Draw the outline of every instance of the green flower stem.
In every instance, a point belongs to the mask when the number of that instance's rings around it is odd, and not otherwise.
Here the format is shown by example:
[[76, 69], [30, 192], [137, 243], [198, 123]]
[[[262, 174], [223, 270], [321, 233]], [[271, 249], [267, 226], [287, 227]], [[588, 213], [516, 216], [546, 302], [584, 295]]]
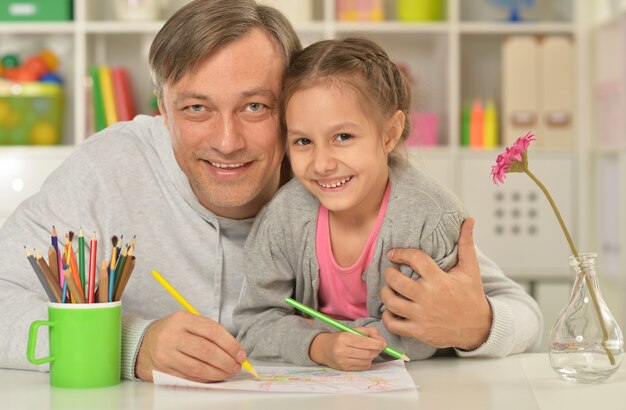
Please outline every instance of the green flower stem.
[[[580, 258], [577, 249], [574, 244], [570, 234], [556, 205], [549, 192], [540, 180], [523, 164], [518, 162], [518, 166], [532, 179], [545, 195], [555, 214], [568, 243], [575, 258]], [[602, 330], [603, 339], [601, 344], [607, 355], [612, 366], [615, 365], [615, 359], [612, 353], [606, 345], [608, 338], [608, 332], [602, 316], [600, 308], [594, 288], [590, 278], [584, 265], [581, 265], [581, 269], [584, 275], [591, 299]]]
[[573, 255], [577, 258], [580, 256], [575, 245], [559, 211], [553, 199], [548, 191], [541, 181], [526, 167], [524, 165], [522, 168], [525, 173], [535, 182], [542, 191], [546, 197], [550, 204], [556, 216], [562, 230], [564, 234], [569, 245]]

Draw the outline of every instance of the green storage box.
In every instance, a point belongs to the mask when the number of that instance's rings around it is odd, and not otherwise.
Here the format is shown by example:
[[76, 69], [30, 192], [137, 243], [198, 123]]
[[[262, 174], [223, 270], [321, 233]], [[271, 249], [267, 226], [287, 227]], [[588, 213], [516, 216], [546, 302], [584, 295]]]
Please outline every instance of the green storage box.
[[0, 0], [0, 21], [65, 21], [72, 20], [72, 0]]
[[53, 83], [27, 82], [13, 82], [0, 79], [0, 145], [50, 145], [59, 143], [62, 131], [64, 104], [64, 96], [63, 89], [59, 84]]

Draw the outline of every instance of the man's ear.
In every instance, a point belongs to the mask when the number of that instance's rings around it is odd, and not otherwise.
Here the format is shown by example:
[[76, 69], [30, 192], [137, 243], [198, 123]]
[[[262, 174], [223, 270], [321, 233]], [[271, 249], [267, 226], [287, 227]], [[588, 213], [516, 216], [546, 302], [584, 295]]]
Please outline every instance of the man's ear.
[[164, 123], [167, 128], [168, 125], [168, 118], [163, 102], [162, 97], [157, 96], [157, 103], [159, 111], [164, 120]]
[[406, 116], [401, 110], [397, 110], [388, 120], [386, 129], [384, 137], [384, 149], [386, 153], [391, 153], [399, 142], [404, 129], [404, 125]]

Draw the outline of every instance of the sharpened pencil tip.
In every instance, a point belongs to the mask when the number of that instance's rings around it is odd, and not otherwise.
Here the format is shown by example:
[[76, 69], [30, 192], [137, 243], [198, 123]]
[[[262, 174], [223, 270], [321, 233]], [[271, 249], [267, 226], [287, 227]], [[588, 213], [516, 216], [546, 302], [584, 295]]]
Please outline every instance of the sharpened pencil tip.
[[242, 368], [243, 367], [256, 379], [260, 379], [260, 375], [258, 373], [247, 360], [245, 360], [240, 364], [242, 364]]
[[401, 358], [403, 361], [408, 362], [410, 361], [410, 358], [407, 356], [403, 354]]

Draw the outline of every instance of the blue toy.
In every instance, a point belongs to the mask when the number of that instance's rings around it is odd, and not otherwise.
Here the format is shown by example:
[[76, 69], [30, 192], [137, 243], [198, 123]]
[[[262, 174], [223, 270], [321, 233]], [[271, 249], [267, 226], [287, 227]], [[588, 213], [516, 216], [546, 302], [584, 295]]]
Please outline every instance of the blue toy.
[[53, 72], [49, 72], [44, 74], [38, 79], [40, 82], [55, 83], [61, 85], [63, 84], [63, 81], [61, 77], [57, 74]]
[[529, 8], [533, 6], [534, 0], [490, 0], [491, 3], [499, 7], [505, 8], [509, 8], [510, 10], [509, 16], [507, 20], [510, 22], [519, 22], [523, 20], [520, 14], [520, 8], [524, 6]]

